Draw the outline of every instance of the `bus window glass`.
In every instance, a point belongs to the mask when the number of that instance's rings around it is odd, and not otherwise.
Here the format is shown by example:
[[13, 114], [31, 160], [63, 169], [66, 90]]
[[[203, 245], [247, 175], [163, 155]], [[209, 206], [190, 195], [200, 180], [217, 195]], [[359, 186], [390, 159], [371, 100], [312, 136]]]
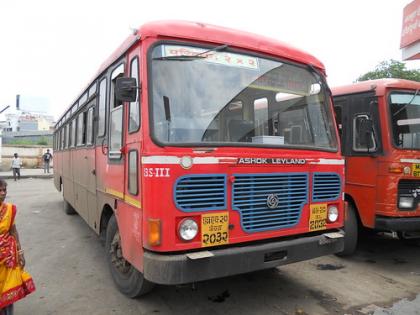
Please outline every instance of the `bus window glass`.
[[[130, 102], [129, 107], [129, 116], [128, 131], [130, 132], [134, 132], [138, 130], [140, 123], [139, 99], [139, 93], [137, 93], [137, 100], [134, 102]], [[131, 77], [136, 79], [138, 86], [139, 84], [139, 77], [138, 72], [139, 74], [138, 65], [138, 59], [136, 58], [132, 60], [131, 64], [130, 75]]]
[[99, 89], [99, 93], [98, 120], [98, 136], [104, 136], [105, 134], [106, 114], [106, 79], [104, 78], [100, 83]]
[[85, 144], [86, 140], [86, 130], [85, 126], [86, 120], [86, 112], [83, 112], [78, 115], [77, 128], [77, 145], [80, 146]]
[[[205, 48], [175, 45], [158, 45], [153, 50], [151, 58], [152, 94], [151, 110], [152, 114], [152, 136], [158, 143], [174, 145], [219, 145], [223, 143], [246, 146], [286, 146], [296, 148], [313, 148], [328, 150], [337, 150], [337, 143], [329, 97], [326, 97], [326, 85], [316, 72], [308, 68], [250, 55], [233, 53], [225, 51], [214, 51], [207, 53]], [[201, 53], [200, 57], [187, 59], [182, 57], [186, 55], [190, 57]], [[239, 100], [242, 104], [241, 108], [233, 109]]]
[[76, 119], [73, 119], [71, 125], [71, 147], [74, 147], [76, 144]]
[[88, 110], [87, 115], [87, 126], [86, 135], [87, 139], [86, 143], [90, 146], [93, 142], [93, 113], [94, 107], [92, 107]]
[[138, 193], [138, 155], [136, 150], [134, 150], [129, 152], [128, 161], [128, 188], [129, 192], [133, 195], [137, 195]]
[[110, 107], [111, 111], [112, 109], [122, 105], [122, 103], [121, 101], [116, 99], [115, 90], [116, 79], [123, 76], [124, 74], [124, 64], [121, 64], [112, 72], [111, 77], [111, 89], [110, 98], [111, 102]]
[[111, 111], [110, 120], [110, 133], [109, 156], [110, 159], [121, 159], [121, 154], [120, 150], [122, 146], [122, 136], [123, 108], [124, 107], [120, 106]]
[[81, 108], [83, 104], [84, 105], [86, 103], [87, 99], [87, 92], [85, 92], [81, 97], [79, 100], [79, 105]]
[[414, 92], [410, 93], [394, 92], [390, 94], [389, 103], [390, 101], [390, 111], [394, 144], [399, 148], [404, 149], [420, 149], [420, 96], [418, 91]]
[[96, 94], [96, 83], [95, 83], [89, 88], [88, 93], [88, 98], [90, 98]]

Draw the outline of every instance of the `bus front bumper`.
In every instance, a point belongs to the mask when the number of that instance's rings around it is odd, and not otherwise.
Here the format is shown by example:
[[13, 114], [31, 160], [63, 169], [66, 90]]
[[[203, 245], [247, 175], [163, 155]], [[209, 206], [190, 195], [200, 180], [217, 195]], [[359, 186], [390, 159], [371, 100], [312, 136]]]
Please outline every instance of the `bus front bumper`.
[[294, 239], [278, 241], [260, 244], [246, 245], [211, 250], [211, 249], [193, 253], [173, 254], [161, 254], [154, 252], [144, 252], [144, 278], [154, 283], [172, 285], [190, 283], [200, 281], [271, 268], [278, 266], [326, 255], [337, 253], [343, 250], [344, 244], [344, 233], [340, 230], [333, 232], [328, 232], [314, 236], [305, 236]]
[[375, 229], [384, 231], [407, 232], [416, 232], [420, 231], [420, 217], [375, 217]]

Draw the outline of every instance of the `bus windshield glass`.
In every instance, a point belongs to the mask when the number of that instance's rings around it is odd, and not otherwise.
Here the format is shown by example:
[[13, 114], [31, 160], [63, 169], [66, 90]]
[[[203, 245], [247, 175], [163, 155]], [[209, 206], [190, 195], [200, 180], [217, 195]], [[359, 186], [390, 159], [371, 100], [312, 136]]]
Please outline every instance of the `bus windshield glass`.
[[390, 104], [390, 111], [393, 135], [394, 142], [397, 147], [403, 149], [420, 149], [420, 96], [418, 91], [414, 91], [410, 93], [396, 92], [391, 93], [389, 98]]
[[317, 73], [309, 68], [245, 54], [226, 52], [226, 44], [211, 50], [195, 47], [170, 44], [154, 46], [151, 57], [152, 81], [152, 134], [155, 140], [164, 145], [214, 146], [221, 145], [264, 146], [284, 146], [309, 149], [336, 150], [337, 144], [329, 100], [325, 91], [326, 87]]

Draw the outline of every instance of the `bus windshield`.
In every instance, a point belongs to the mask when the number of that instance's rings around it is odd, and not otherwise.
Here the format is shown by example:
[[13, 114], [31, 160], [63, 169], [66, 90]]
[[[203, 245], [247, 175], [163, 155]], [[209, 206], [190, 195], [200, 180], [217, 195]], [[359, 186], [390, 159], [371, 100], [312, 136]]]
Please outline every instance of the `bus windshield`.
[[197, 47], [168, 44], [154, 46], [151, 57], [152, 81], [152, 135], [156, 141], [164, 145], [192, 145], [205, 146], [228, 145], [257, 146], [286, 146], [300, 148], [314, 148], [328, 150], [335, 150], [337, 145], [329, 101], [326, 97], [325, 85], [316, 72], [308, 68], [245, 54], [228, 52], [224, 50], [227, 46], [223, 45], [210, 50]]
[[396, 92], [391, 93], [389, 98], [390, 106], [390, 111], [393, 135], [395, 145], [399, 148], [404, 149], [420, 149], [420, 98], [419, 91], [413, 92], [410, 93]]

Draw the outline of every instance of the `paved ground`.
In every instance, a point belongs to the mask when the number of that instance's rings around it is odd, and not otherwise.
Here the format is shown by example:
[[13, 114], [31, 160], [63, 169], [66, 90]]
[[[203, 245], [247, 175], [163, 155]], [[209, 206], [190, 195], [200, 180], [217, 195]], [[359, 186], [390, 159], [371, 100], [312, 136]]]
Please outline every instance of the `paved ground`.
[[9, 200], [18, 205], [17, 224], [25, 250], [28, 270], [35, 279], [37, 291], [16, 304], [15, 314], [99, 314], [242, 314], [307, 314], [312, 315], [335, 314], [415, 315], [420, 313], [420, 244], [404, 244], [397, 240], [385, 237], [368, 237], [355, 256], [350, 259], [345, 259], [329, 256], [287, 266], [277, 269], [198, 283], [194, 286], [159, 286], [147, 296], [136, 300], [127, 299], [114, 288], [105, 261], [103, 248], [96, 235], [79, 216], [66, 216], [62, 210], [62, 200], [60, 194], [56, 192], [51, 179], [32, 179], [15, 182], [9, 180]]
[[[30, 169], [22, 168], [21, 171], [21, 179], [30, 178], [51, 178], [53, 175], [53, 171], [54, 170], [50, 169], [50, 173], [44, 173], [44, 170], [39, 168], [35, 169]], [[11, 170], [9, 171], [1, 171], [0, 174], [0, 178], [7, 179], [13, 179], [13, 174]]]

